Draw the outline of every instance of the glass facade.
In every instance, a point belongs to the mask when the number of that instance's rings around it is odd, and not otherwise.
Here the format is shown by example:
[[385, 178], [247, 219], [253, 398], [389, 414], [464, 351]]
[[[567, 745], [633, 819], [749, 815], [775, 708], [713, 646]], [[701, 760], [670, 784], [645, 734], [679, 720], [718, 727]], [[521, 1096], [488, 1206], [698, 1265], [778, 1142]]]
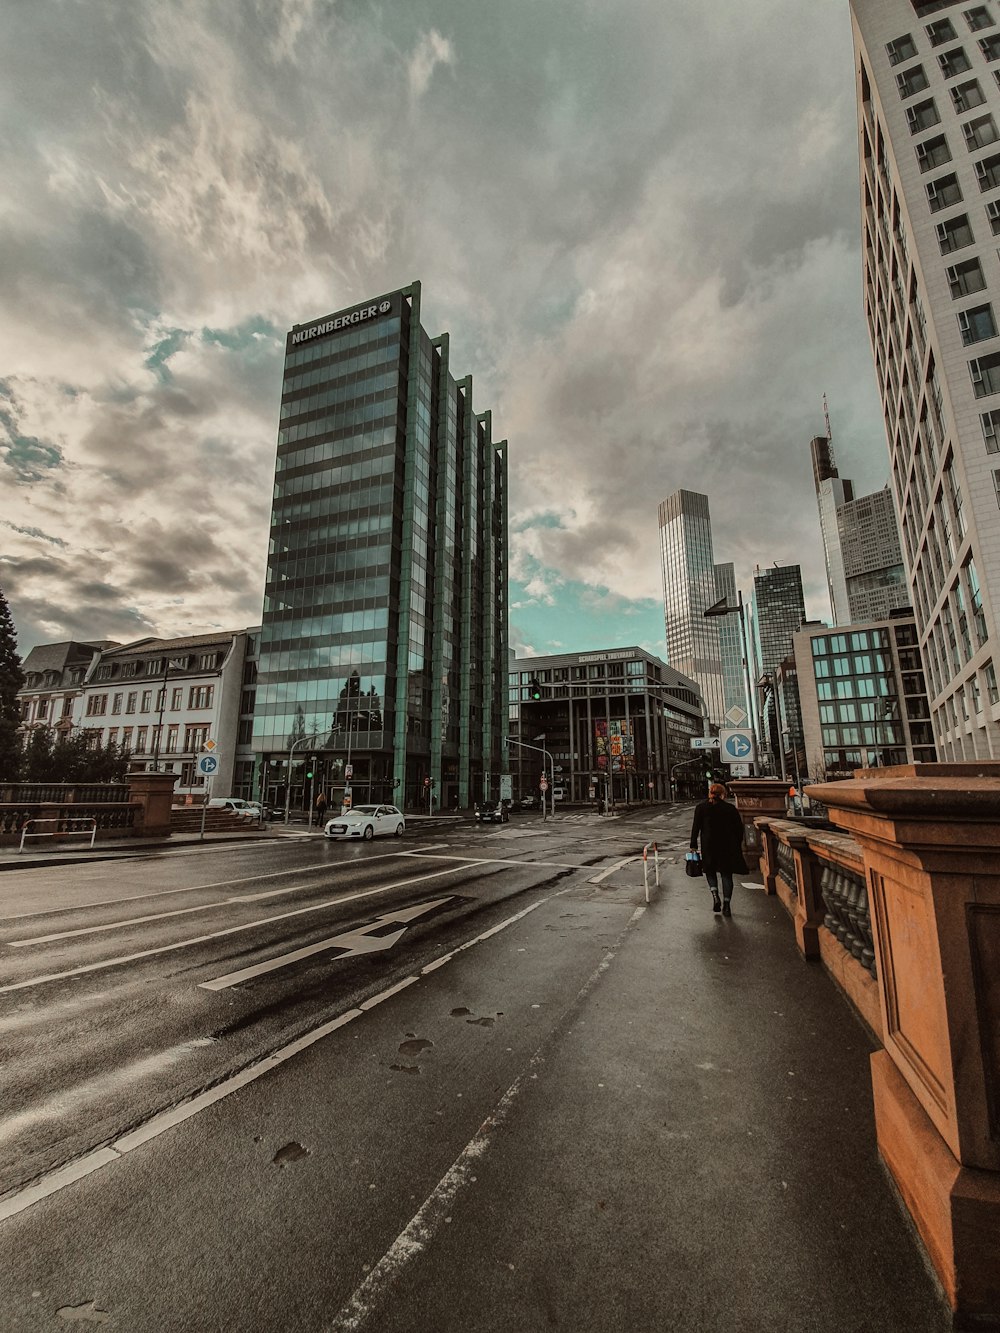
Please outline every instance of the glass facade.
[[311, 804], [311, 791], [320, 786], [334, 802], [349, 788], [354, 800], [390, 800], [407, 805], [471, 803], [498, 770], [503, 728], [502, 672], [506, 659], [506, 448], [491, 441], [491, 414], [472, 412], [470, 377], [457, 382], [448, 370], [449, 336], [431, 338], [420, 325], [420, 284], [289, 332], [286, 348], [253, 738], [272, 801], [291, 783], [296, 805]]
[[817, 701], [822, 770], [829, 776], [849, 776], [855, 768], [932, 761], [936, 760], [925, 684], [913, 621], [865, 627], [845, 627], [844, 633], [813, 633], [810, 646]]
[[722, 618], [705, 619], [703, 613], [724, 594], [717, 591], [708, 498], [702, 494], [679, 490], [659, 505], [659, 526], [668, 664], [699, 683], [710, 722], [723, 726], [727, 702], [719, 627]]

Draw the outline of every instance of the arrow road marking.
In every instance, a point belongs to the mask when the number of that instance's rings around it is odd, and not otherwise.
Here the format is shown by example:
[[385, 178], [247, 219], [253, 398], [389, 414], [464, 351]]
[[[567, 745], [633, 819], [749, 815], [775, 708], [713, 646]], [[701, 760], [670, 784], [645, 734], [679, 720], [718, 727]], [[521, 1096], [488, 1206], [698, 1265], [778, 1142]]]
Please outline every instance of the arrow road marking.
[[[368, 925], [279, 956], [268, 961], [239, 970], [200, 984], [200, 988], [217, 991], [260, 975], [265, 974], [321, 952], [340, 947], [344, 952], [338, 956], [342, 958], [391, 949], [402, 937], [408, 924], [417, 918], [450, 902], [453, 898], [449, 897], [384, 914]], [[376, 930], [395, 923], [403, 923], [401, 929], [385, 935], [373, 935]]]

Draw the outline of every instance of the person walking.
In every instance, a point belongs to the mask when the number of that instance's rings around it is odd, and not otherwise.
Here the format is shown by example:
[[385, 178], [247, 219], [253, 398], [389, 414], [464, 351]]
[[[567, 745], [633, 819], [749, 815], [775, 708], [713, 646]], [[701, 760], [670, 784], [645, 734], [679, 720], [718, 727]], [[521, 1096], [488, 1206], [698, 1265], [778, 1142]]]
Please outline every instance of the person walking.
[[[700, 837], [700, 855], [707, 882], [712, 894], [713, 911], [730, 917], [734, 873], [747, 873], [743, 850], [744, 831], [742, 818], [733, 805], [727, 803], [727, 788], [721, 783], [713, 783], [709, 789], [708, 799], [699, 803], [695, 809], [690, 841], [691, 850], [698, 851]], [[722, 901], [719, 897], [719, 878], [722, 883]]]
[[325, 794], [322, 790], [315, 799], [316, 824], [321, 827], [324, 825], [327, 806], [327, 799]]

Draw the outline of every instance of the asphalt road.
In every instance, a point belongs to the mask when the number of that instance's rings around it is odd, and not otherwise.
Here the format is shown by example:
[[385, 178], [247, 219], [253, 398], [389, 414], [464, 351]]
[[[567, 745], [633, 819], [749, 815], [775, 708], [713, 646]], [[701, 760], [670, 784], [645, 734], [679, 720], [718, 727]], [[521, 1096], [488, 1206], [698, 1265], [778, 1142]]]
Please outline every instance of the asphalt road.
[[[798, 1333], [942, 1333], [948, 1320], [872, 1152], [866, 1039], [827, 980], [799, 959], [782, 907], [755, 891], [739, 890], [732, 921], [713, 916], [705, 889], [682, 875], [689, 808], [617, 820], [524, 818], [500, 827], [432, 823], [372, 844], [333, 845], [311, 836], [0, 875], [0, 1025], [4, 1087], [0, 1154], [0, 1333], [43, 1333], [71, 1323], [133, 1333], [520, 1333], [551, 1329], [746, 1333], [794, 1326]], [[646, 909], [638, 853], [654, 837], [666, 853], [665, 885]]]
[[[404, 1168], [398, 1158], [454, 1156], [576, 997], [641, 900], [641, 872], [634, 863], [622, 889], [605, 872], [638, 853], [646, 836], [672, 837], [681, 815], [660, 814], [648, 828], [630, 820], [516, 818], [508, 826], [413, 826], [404, 838], [345, 844], [309, 837], [4, 873], [0, 914], [0, 1031], [4, 1054], [4, 1117], [0, 1125], [0, 1219], [0, 1228], [48, 1211], [54, 1222], [97, 1182], [94, 1174], [51, 1194], [53, 1185], [129, 1141], [151, 1144], [166, 1116], [220, 1093], [233, 1097], [232, 1081], [255, 1080], [267, 1058], [323, 1031], [366, 1073], [360, 1082], [323, 1081], [321, 1105], [356, 1134], [361, 1125], [378, 1144], [379, 1179], [397, 1179]], [[370, 1046], [373, 1024], [340, 1030], [419, 978], [424, 992], [460, 965], [465, 982], [461, 1003], [449, 1003], [441, 1015], [451, 1040], [441, 1044], [416, 1020], [398, 1032], [394, 1050]], [[348, 1192], [369, 1190], [372, 1146], [344, 1175]], [[291, 1169], [298, 1147], [274, 1143], [276, 1171]], [[413, 1123], [431, 1064], [434, 1092]], [[176, 1187], [168, 1170], [155, 1189], [169, 1193]]]

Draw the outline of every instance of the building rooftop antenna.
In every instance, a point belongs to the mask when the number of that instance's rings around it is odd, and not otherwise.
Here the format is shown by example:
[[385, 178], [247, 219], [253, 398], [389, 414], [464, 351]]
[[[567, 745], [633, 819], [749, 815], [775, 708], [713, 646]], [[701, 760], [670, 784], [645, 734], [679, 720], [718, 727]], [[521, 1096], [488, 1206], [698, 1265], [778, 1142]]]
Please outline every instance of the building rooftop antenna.
[[824, 391], [823, 398], [823, 406], [826, 434], [829, 445], [829, 457], [830, 465], [835, 468], [836, 464], [833, 451], [832, 438], [832, 431], [829, 414], [827, 396]]

